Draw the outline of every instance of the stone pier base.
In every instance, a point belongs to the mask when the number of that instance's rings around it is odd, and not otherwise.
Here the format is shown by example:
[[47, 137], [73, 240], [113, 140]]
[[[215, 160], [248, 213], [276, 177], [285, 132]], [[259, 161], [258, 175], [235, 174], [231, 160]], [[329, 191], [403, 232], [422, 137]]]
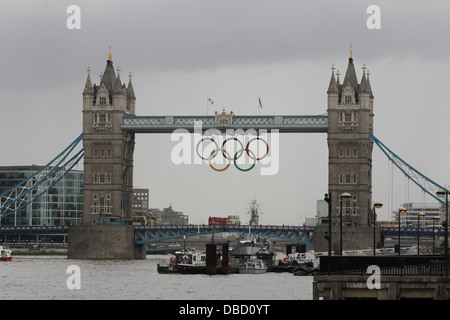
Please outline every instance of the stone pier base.
[[82, 225], [78, 226], [70, 226], [68, 230], [68, 259], [146, 259], [146, 251], [144, 245], [135, 245], [134, 231], [134, 227], [130, 225], [121, 225], [117, 226], [109, 225]]

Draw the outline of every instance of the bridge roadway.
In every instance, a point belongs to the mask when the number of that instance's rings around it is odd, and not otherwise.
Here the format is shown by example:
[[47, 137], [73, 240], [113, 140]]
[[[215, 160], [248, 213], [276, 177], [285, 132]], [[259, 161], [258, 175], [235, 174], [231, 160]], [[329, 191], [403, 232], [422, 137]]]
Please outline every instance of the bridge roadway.
[[[157, 225], [155, 226], [135, 226], [135, 240], [136, 244], [140, 244], [181, 237], [224, 232], [232, 232], [244, 234], [250, 234], [265, 237], [276, 238], [296, 242], [308, 244], [313, 244], [313, 239], [315, 227], [297, 226], [257, 225], [259, 226], [239, 225]], [[5, 235], [31, 234], [32, 235], [67, 235], [68, 231], [68, 226], [0, 226], [0, 236]], [[444, 232], [443, 228], [420, 228], [419, 232], [421, 237], [431, 237], [434, 231], [438, 236], [443, 236]], [[382, 227], [381, 232], [382, 236], [398, 236], [398, 228], [392, 227]], [[401, 237], [407, 236], [412, 237], [417, 236], [418, 228], [401, 228]]]

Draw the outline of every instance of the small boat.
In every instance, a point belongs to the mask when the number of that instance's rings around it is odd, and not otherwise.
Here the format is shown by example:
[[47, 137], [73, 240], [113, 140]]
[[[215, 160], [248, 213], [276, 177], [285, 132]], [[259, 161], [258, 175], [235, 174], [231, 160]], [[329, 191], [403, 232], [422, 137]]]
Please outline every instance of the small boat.
[[244, 266], [239, 267], [239, 273], [242, 274], [257, 274], [266, 273], [267, 271], [267, 267], [264, 263], [262, 259], [247, 259], [244, 265]]
[[0, 261], [10, 261], [12, 260], [11, 255], [11, 250], [0, 245]]
[[201, 253], [190, 251], [176, 251], [170, 258], [168, 263], [157, 264], [157, 269], [158, 273], [172, 273], [197, 274], [206, 272], [206, 255]]

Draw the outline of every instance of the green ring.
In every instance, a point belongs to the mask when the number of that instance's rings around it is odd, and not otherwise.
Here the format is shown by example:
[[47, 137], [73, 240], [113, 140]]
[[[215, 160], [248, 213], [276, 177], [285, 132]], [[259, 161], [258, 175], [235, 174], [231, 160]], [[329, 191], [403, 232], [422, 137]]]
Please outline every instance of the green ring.
[[[250, 171], [256, 164], [256, 160], [254, 160], [254, 162], [252, 166], [247, 169], [243, 169], [239, 168], [237, 164], [236, 165], [237, 155], [237, 154], [243, 149], [239, 150], [235, 153], [233, 161], [235, 166], [238, 170], [246, 172], [246, 171]], [[253, 155], [254, 159], [256, 158], [255, 154], [250, 150], [248, 149], [244, 149], [247, 153], [249, 152]]]

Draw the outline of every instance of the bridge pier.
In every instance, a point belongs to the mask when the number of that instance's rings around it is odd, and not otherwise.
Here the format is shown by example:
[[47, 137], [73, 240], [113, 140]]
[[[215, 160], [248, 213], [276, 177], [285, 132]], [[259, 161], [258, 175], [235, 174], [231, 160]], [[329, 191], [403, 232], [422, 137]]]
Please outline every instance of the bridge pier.
[[69, 226], [68, 233], [68, 259], [146, 259], [146, 254], [145, 245], [135, 245], [134, 226], [128, 225], [81, 225], [77, 226]]
[[[367, 226], [344, 226], [342, 230], [343, 250], [361, 250], [373, 248], [373, 227]], [[317, 252], [328, 252], [328, 240], [325, 238], [325, 234], [328, 233], [328, 226], [319, 226], [315, 228], [314, 237], [314, 250]], [[333, 226], [332, 229], [331, 239], [332, 243], [332, 249], [337, 253], [341, 251], [340, 244], [340, 226]], [[380, 228], [376, 228], [375, 232], [376, 240], [376, 248], [379, 248], [381, 241]]]

